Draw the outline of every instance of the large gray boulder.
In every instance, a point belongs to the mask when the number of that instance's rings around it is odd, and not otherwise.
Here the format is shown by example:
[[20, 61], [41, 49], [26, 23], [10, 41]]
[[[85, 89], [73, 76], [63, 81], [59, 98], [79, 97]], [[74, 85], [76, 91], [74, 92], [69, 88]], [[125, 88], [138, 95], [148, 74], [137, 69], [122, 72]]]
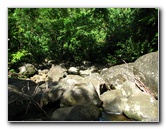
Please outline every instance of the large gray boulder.
[[[65, 91], [70, 89], [74, 87], [72, 86], [79, 85], [81, 83], [83, 83], [84, 78], [80, 76], [76, 75], [67, 75], [66, 77], [60, 80], [60, 81], [56, 83], [57, 82], [52, 82], [48, 83], [48, 85], [49, 91], [47, 92], [48, 96], [52, 103], [53, 102], [59, 100], [62, 96]], [[45, 89], [46, 85], [45, 83], [43, 87], [44, 87]]]
[[117, 89], [121, 89], [122, 85], [125, 81], [132, 80], [133, 80], [134, 76], [133, 69], [133, 63], [127, 63], [129, 64], [124, 64], [118, 65], [111, 67], [108, 69], [104, 70], [100, 73], [102, 77], [105, 81], [107, 84], [111, 84]]
[[63, 68], [59, 65], [52, 65], [49, 71], [48, 72], [48, 80], [50, 81], [57, 82], [64, 77], [67, 70]]
[[108, 114], [122, 114], [123, 112], [124, 106], [127, 100], [127, 98], [123, 97], [120, 90], [111, 90], [113, 91], [108, 91], [104, 93], [101, 95], [101, 99], [103, 102], [103, 106], [104, 112], [106, 112]]
[[132, 118], [138, 121], [146, 121], [150, 122], [155, 121], [157, 122], [159, 119], [158, 105], [158, 101], [148, 94], [144, 93], [136, 93], [138, 94], [133, 94], [129, 97], [125, 106], [124, 110], [123, 110], [125, 115], [130, 118]]
[[159, 71], [158, 62], [159, 64], [158, 59], [158, 52], [153, 52], [146, 54], [138, 58], [134, 63], [134, 67], [136, 68], [145, 75], [151, 79], [154, 80], [155, 84], [158, 85], [159, 80], [158, 75]]
[[[156, 86], [154, 81], [149, 77], [145, 75], [140, 71], [136, 68], [134, 67], [134, 63], [126, 63], [124, 64], [118, 65], [111, 67], [108, 69], [102, 71], [101, 74], [102, 78], [106, 81], [107, 84], [111, 84], [117, 89], [122, 90], [127, 89], [122, 85], [126, 85], [126, 82], [131, 84], [132, 86], [126, 88], [129, 89], [130, 89], [130, 93], [128, 92], [129, 95], [131, 93], [138, 88], [141, 92], [142, 88], [144, 93], [145, 90], [157, 99], [158, 97], [158, 90], [157, 86]], [[124, 93], [126, 92], [121, 91]]]
[[74, 106], [72, 105], [83, 104], [92, 103], [96, 105], [101, 106], [102, 103], [97, 93], [95, 88], [94, 87], [91, 83], [80, 83], [78, 84], [77, 84], [73, 86], [71, 86], [65, 90], [60, 100], [60, 106], [63, 107]]
[[105, 84], [105, 81], [104, 80], [99, 73], [93, 73], [89, 76], [87, 76], [83, 79], [85, 80], [83, 81], [88, 83], [89, 82], [93, 84], [99, 96], [100, 96], [101, 93], [102, 95], [101, 88], [102, 88], [101, 85]]

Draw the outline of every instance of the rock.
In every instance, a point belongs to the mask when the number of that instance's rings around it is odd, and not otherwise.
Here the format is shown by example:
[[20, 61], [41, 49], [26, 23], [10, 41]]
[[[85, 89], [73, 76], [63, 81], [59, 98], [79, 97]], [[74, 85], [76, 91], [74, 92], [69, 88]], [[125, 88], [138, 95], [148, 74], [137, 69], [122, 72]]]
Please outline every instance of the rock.
[[114, 90], [110, 91], [107, 91], [101, 95], [101, 99], [103, 103], [103, 107], [104, 107], [115, 99], [116, 97], [121, 95], [121, 91], [119, 90]]
[[62, 78], [66, 75], [65, 74], [66, 70], [59, 65], [54, 66], [56, 65], [52, 65], [52, 66], [49, 71], [48, 74], [48, 80], [50, 81], [57, 82]]
[[[151, 79], [150, 81], [149, 77], [145, 76], [144, 74], [134, 67], [134, 63], [130, 63], [126, 64], [123, 64], [114, 66], [109, 68], [110, 69], [105, 70], [102, 72], [101, 73], [102, 78], [106, 81], [107, 84], [111, 84], [112, 85], [117, 89], [121, 90], [125, 89], [123, 85], [127, 82], [134, 86], [130, 87], [130, 91], [134, 92], [132, 91], [133, 87], [135, 90], [135, 86], [139, 87], [140, 91], [143, 90], [143, 93], [146, 90], [148, 92], [157, 99], [158, 97], [158, 91], [157, 87], [154, 86], [155, 84], [153, 80]], [[125, 92], [127, 93], [128, 92], [129, 94], [129, 91]]]
[[144, 93], [135, 93], [137, 94], [132, 94], [128, 99], [127, 103], [124, 109], [124, 113], [127, 117], [132, 118], [138, 121], [149, 121], [147, 122], [157, 121], [159, 120], [158, 103], [158, 101], [153, 98], [153, 97], [148, 94]]
[[37, 74], [35, 75], [29, 79], [37, 83], [46, 81], [47, 75], [45, 74], [39, 75]]
[[76, 74], [74, 75], [78, 74], [78, 69], [75, 67], [71, 67], [68, 69], [68, 73], [71, 74]]
[[25, 76], [29, 77], [33, 75], [37, 72], [37, 70], [34, 65], [30, 64], [25, 64], [25, 65], [20, 67], [19, 70], [19, 74], [25, 75]]
[[123, 97], [120, 90], [111, 90], [113, 91], [108, 91], [104, 93], [101, 95], [101, 99], [103, 102], [103, 108], [106, 113], [111, 114], [122, 114], [124, 107], [124, 106], [126, 102], [127, 98]]
[[151, 52], [153, 53], [149, 53], [144, 55], [137, 59], [134, 63], [134, 67], [135, 71], [140, 71], [138, 72], [144, 74], [145, 78], [146, 79], [142, 79], [142, 81], [154, 95], [157, 100], [158, 98], [158, 86], [159, 84], [158, 79], [159, 81], [158, 74], [159, 69], [158, 66], [158, 52]]
[[159, 77], [158, 79], [158, 74], [159, 70], [158, 65], [159, 61], [158, 63], [158, 52], [152, 52], [147, 54], [146, 54], [138, 58], [134, 63], [134, 67], [138, 69], [140, 71], [145, 75], [155, 81], [158, 86]]
[[13, 85], [11, 86], [16, 87], [14, 88], [21, 92], [29, 95], [32, 95], [35, 90], [35, 89], [37, 85], [36, 83], [30, 80], [25, 80], [10, 78], [8, 78], [8, 85]]
[[26, 113], [26, 111], [33, 111], [37, 110], [35, 106], [33, 104], [29, 105], [30, 101], [31, 101], [31, 97], [29, 96], [33, 96], [34, 90], [35, 92], [36, 84], [34, 82], [30, 81], [17, 79], [9, 78], [8, 81], [8, 120], [11, 121], [21, 120], [21, 118], [25, 117]]
[[85, 70], [81, 70], [80, 69], [79, 74], [84, 77], [87, 76], [91, 75], [92, 72], [96, 70], [95, 67], [91, 67]]
[[93, 73], [89, 76], [87, 76], [84, 78], [84, 82], [89, 82], [93, 84], [99, 96], [101, 95], [99, 94], [103, 93], [101, 91], [103, 90], [101, 89], [105, 87], [101, 87], [102, 84], [105, 84], [105, 82], [99, 73]]
[[126, 104], [127, 98], [121, 97], [117, 96], [119, 97], [115, 97], [117, 98], [113, 99], [113, 102], [112, 100], [109, 104], [107, 103], [104, 107], [104, 111], [108, 114], [118, 114], [118, 115], [123, 113], [124, 108]]
[[40, 75], [47, 74], [49, 70], [48, 69], [44, 69], [42, 70], [38, 70], [38, 74]]
[[59, 84], [62, 85], [72, 85], [78, 83], [84, 83], [84, 78], [78, 75], [67, 75], [66, 77], [60, 80]]
[[123, 64], [114, 66], [109, 68], [110, 69], [103, 70], [100, 74], [107, 84], [111, 84], [117, 89], [121, 89], [122, 85], [125, 81], [132, 80], [133, 80], [134, 76], [133, 69], [133, 63], [129, 63], [127, 64]]
[[54, 111], [51, 117], [51, 120], [54, 121], [65, 121], [66, 119], [73, 107], [66, 107], [64, 108], [60, 108]]
[[62, 96], [60, 100], [60, 103], [61, 107], [65, 107], [72, 106], [78, 104], [83, 104], [92, 103], [96, 105], [101, 106], [102, 103], [101, 100], [100, 100], [95, 88], [94, 87], [91, 83], [79, 83], [74, 86], [70, 86], [70, 87], [66, 89]]
[[122, 85], [121, 90], [120, 88], [122, 96], [127, 98], [133, 94], [142, 92], [135, 84], [133, 81], [125, 81]]
[[[50, 90], [48, 92], [49, 99], [53, 102], [59, 100], [63, 94], [64, 92], [65, 91], [71, 89], [71, 87], [72, 87], [78, 84], [78, 85], [83, 82], [83, 77], [76, 75], [67, 75], [67, 77], [62, 79], [57, 83], [56, 82], [52, 82], [48, 84], [48, 88], [50, 88]], [[45, 85], [47, 84], [43, 84], [44, 89], [45, 87]], [[41, 85], [40, 87], [42, 87]]]
[[82, 61], [82, 64], [86, 67], [90, 67], [91, 63], [90, 61]]
[[86, 104], [82, 105], [75, 105], [71, 110], [69, 114], [66, 118], [65, 120], [68, 121], [98, 121], [99, 119], [100, 113], [100, 109], [93, 104]]
[[52, 103], [53, 102], [54, 102], [58, 100], [62, 97], [63, 94], [66, 89], [67, 88], [65, 88], [62, 86], [58, 85], [53, 87], [48, 91], [48, 96]]

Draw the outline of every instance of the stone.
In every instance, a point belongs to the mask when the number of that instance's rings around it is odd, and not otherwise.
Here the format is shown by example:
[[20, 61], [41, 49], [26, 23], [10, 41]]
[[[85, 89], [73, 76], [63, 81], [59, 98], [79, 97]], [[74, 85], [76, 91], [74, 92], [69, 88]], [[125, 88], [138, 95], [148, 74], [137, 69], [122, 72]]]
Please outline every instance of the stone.
[[93, 104], [86, 104], [82, 105], [77, 105], [73, 106], [73, 107], [68, 116], [67, 116], [65, 120], [68, 121], [98, 121], [99, 119], [100, 113], [100, 109], [96, 106]]
[[113, 99], [113, 101], [110, 101], [112, 102], [106, 104], [104, 107], [104, 111], [108, 114], [115, 114], [119, 115], [123, 113], [124, 108], [126, 104], [127, 98], [121, 97], [117, 96], [119, 97], [115, 97], [117, 98]]
[[64, 108], [59, 108], [55, 110], [52, 114], [51, 119], [53, 121], [65, 121], [66, 119], [73, 107], [66, 107]]
[[47, 95], [48, 93], [48, 97], [51, 102], [54, 102], [60, 99], [62, 96], [65, 90], [65, 88], [59, 85], [53, 87], [48, 91]]
[[62, 85], [72, 85], [78, 83], [83, 83], [84, 82], [84, 78], [78, 75], [67, 75], [67, 76], [59, 81], [59, 84]]
[[100, 96], [101, 92], [101, 85], [104, 84], [105, 84], [105, 82], [99, 73], [93, 73], [89, 76], [87, 76], [84, 78], [84, 82], [89, 82], [93, 84], [99, 96]]
[[91, 67], [89, 68], [84, 70], [80, 70], [79, 73], [81, 76], [85, 77], [91, 75], [94, 70], [95, 72], [96, 68], [95, 67]]
[[37, 74], [35, 75], [29, 79], [37, 83], [45, 81], [47, 76], [46, 74], [40, 75]]
[[48, 80], [50, 81], [57, 82], [64, 77], [66, 70], [59, 65], [54, 66], [56, 65], [52, 65], [52, 66], [48, 72]]
[[25, 76], [29, 77], [34, 75], [37, 71], [37, 70], [34, 65], [30, 64], [26, 64], [23, 66], [19, 67], [19, 74], [25, 75]]
[[117, 89], [121, 89], [122, 85], [125, 81], [132, 80], [133, 80], [134, 76], [133, 69], [133, 63], [129, 63], [127, 64], [123, 64], [114, 66], [109, 68], [110, 69], [103, 70], [100, 74], [104, 80], [107, 84], [111, 84]]
[[108, 91], [104, 93], [101, 95], [101, 99], [103, 103], [103, 109], [106, 113], [111, 114], [122, 114], [123, 112], [124, 106], [127, 99], [128, 98], [123, 97], [120, 90], [110, 90], [112, 91]]
[[[134, 63], [126, 63], [124, 64], [118, 65], [108, 68], [110, 69], [104, 70], [104, 71], [100, 73], [103, 79], [105, 80], [106, 84], [110, 84], [114, 86], [115, 88], [116, 89], [123, 90], [122, 92], [124, 93], [121, 94], [126, 94], [123, 91], [127, 91], [126, 93], [129, 94], [130, 94], [129, 91], [134, 92], [133, 88], [136, 89], [137, 89], [139, 86], [140, 92], [142, 89], [140, 89], [141, 88], [145, 89], [154, 96], [154, 98], [158, 99], [158, 90], [156, 86], [155, 87], [155, 82], [147, 76], [134, 67]], [[130, 90], [128, 91], [123, 89], [125, 89], [128, 88], [123, 86], [126, 82], [131, 84], [128, 84], [133, 86], [131, 87], [130, 85], [130, 88], [128, 87]], [[138, 86], [137, 87], [137, 88], [134, 87]]]
[[77, 84], [73, 86], [71, 86], [65, 90], [60, 100], [60, 105], [61, 107], [65, 107], [72, 106], [78, 104], [83, 104], [92, 103], [98, 106], [101, 106], [102, 103], [97, 93], [95, 88], [94, 87], [91, 83], [81, 83]]
[[36, 88], [36, 83], [32, 82], [33, 81], [17, 79], [9, 78], [8, 81], [8, 120], [11, 121], [16, 121], [21, 120], [25, 115], [28, 108], [28, 111], [34, 111], [36, 110], [36, 106], [32, 105], [34, 104], [29, 105], [31, 98], [32, 96], [33, 98], [33, 94]]
[[132, 94], [128, 99], [125, 107], [124, 108], [124, 114], [128, 117], [134, 119], [138, 121], [155, 122], [157, 122], [159, 119], [158, 102], [158, 101], [148, 94], [146, 93], [135, 93], [137, 94]]
[[158, 62], [159, 64], [158, 59], [158, 52], [150, 52], [152, 53], [148, 53], [138, 58], [134, 63], [134, 67], [136, 68], [141, 72], [153, 80], [154, 80], [157, 85], [159, 84], [159, 80], [158, 75], [159, 71]]
[[75, 67], [71, 67], [68, 69], [68, 73], [71, 74], [76, 74], [74, 75], [78, 74], [78, 69]]
[[136, 85], [134, 81], [125, 81], [122, 85], [121, 89], [120, 89], [122, 96], [127, 98], [133, 94], [142, 92]]

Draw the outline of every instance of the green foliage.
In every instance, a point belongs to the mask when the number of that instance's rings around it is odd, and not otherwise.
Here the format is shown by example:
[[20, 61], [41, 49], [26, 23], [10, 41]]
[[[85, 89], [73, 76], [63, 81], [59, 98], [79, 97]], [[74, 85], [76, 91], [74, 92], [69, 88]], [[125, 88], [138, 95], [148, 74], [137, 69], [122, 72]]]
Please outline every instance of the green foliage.
[[9, 63], [29, 62], [34, 63], [42, 63], [45, 58], [50, 59], [56, 60], [58, 62], [63, 62], [68, 61], [78, 63], [84, 60], [88, 60], [94, 63], [110, 63], [115, 64], [122, 63], [122, 59], [128, 62], [134, 61], [140, 56], [146, 53], [158, 50], [158, 9], [152, 8], [147, 9], [135, 8], [137, 9], [131, 8], [8, 8], [8, 34], [9, 42], [8, 40], [9, 52], [8, 50]]
[[19, 51], [11, 55], [12, 57], [11, 61], [12, 63], [16, 63], [20, 61], [20, 59], [21, 61], [23, 57], [24, 59], [27, 55], [31, 55], [27, 52], [29, 51], [24, 50], [20, 50], [22, 51]]

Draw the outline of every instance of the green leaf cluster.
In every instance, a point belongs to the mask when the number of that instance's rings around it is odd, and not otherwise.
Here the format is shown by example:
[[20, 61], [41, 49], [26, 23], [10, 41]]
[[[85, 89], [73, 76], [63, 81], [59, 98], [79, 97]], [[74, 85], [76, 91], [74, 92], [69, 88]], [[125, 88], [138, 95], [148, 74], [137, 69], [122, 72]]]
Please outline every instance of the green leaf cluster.
[[122, 63], [122, 59], [128, 62], [134, 61], [140, 56], [146, 53], [158, 50], [158, 9], [154, 8], [8, 8], [8, 45], [9, 63], [17, 64], [21, 62], [42, 63], [46, 58], [52, 60], [56, 60], [56, 62], [70, 62], [79, 63], [84, 60], [90, 61], [93, 63], [101, 63], [103, 64], [108, 63], [115, 64]]

